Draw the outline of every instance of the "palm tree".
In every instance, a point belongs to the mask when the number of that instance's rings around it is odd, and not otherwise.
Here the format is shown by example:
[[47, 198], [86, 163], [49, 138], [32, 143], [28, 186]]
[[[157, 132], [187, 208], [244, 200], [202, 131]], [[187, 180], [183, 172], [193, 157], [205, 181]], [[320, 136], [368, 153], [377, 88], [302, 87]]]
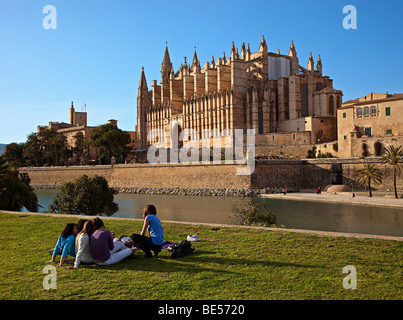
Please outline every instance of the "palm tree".
[[376, 184], [381, 184], [382, 182], [382, 173], [379, 169], [375, 168], [375, 164], [365, 164], [362, 170], [357, 171], [357, 181], [362, 185], [368, 185], [369, 191], [369, 197], [372, 197], [371, 181], [375, 183]]
[[25, 143], [23, 156], [29, 158], [30, 165], [40, 166], [42, 163], [43, 156], [41, 148], [41, 144], [40, 139], [37, 133], [32, 133], [28, 135], [26, 143]]
[[56, 133], [55, 135], [51, 137], [50, 142], [53, 148], [54, 165], [60, 165], [60, 160], [59, 156], [62, 155], [63, 157], [64, 152], [63, 152], [66, 147], [66, 137], [62, 134]]
[[385, 153], [381, 160], [382, 162], [391, 166], [392, 166], [393, 170], [393, 176], [394, 186], [395, 198], [398, 198], [396, 183], [396, 179], [397, 175], [400, 175], [401, 171], [401, 166], [403, 163], [403, 151], [402, 146], [395, 148], [392, 144], [385, 149]]

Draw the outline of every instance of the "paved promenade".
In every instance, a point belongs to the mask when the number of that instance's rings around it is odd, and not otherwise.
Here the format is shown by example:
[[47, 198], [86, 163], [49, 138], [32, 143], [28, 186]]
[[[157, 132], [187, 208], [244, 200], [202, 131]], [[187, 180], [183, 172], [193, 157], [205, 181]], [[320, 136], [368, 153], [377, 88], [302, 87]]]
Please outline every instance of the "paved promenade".
[[302, 192], [282, 194], [267, 194], [259, 195], [263, 198], [268, 198], [289, 200], [312, 201], [329, 202], [338, 203], [349, 204], [390, 207], [401, 208], [403, 209], [403, 199], [398, 199], [392, 198], [394, 194], [375, 194], [371, 199], [368, 195], [368, 192], [359, 192], [355, 193], [355, 197], [352, 196], [352, 193], [340, 193], [338, 194], [322, 192], [321, 194], [317, 194], [314, 192], [304, 191]]

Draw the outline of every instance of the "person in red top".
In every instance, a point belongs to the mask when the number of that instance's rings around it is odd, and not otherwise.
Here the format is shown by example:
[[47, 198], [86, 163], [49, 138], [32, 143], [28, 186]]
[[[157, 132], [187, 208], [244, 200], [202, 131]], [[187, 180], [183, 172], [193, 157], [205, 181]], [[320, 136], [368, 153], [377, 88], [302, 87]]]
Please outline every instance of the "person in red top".
[[105, 229], [104, 222], [98, 217], [93, 220], [95, 231], [90, 237], [90, 247], [92, 256], [96, 264], [101, 265], [109, 265], [117, 263], [121, 261], [132, 254], [132, 249], [126, 247], [122, 242], [118, 241], [114, 242], [111, 232]]

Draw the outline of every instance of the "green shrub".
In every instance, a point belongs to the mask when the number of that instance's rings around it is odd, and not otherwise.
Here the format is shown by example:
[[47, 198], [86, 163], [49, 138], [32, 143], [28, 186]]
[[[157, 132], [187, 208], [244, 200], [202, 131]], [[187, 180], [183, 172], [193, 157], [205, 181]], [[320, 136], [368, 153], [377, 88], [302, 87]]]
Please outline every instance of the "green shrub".
[[70, 214], [77, 214], [96, 215], [105, 214], [109, 216], [118, 211], [119, 207], [114, 201], [114, 196], [117, 192], [117, 191], [109, 187], [105, 178], [97, 175], [92, 178], [90, 178], [84, 174], [73, 182], [64, 183], [58, 190], [53, 202], [49, 207], [49, 211]]
[[254, 226], [275, 227], [279, 227], [277, 224], [277, 219], [275, 215], [271, 212], [265, 210], [265, 205], [260, 203], [256, 203], [251, 199], [244, 204], [239, 207], [239, 204], [234, 206], [234, 216], [240, 219], [240, 224], [243, 225]]

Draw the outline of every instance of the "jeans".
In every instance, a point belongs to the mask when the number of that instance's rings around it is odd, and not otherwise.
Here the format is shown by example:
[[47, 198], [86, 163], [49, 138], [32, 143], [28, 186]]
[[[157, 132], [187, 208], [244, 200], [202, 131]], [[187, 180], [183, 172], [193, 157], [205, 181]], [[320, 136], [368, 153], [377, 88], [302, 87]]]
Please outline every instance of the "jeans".
[[145, 252], [145, 256], [148, 257], [152, 257], [151, 249], [153, 252], [154, 250], [154, 255], [157, 256], [160, 251], [162, 246], [160, 245], [155, 245], [150, 237], [143, 236], [139, 234], [132, 234], [131, 237], [135, 246], [141, 249]]
[[122, 242], [118, 241], [114, 241], [114, 249], [110, 251], [110, 258], [106, 261], [102, 263], [96, 262], [96, 264], [101, 265], [110, 265], [115, 264], [121, 261], [132, 254], [133, 251], [129, 248], [125, 246]]

